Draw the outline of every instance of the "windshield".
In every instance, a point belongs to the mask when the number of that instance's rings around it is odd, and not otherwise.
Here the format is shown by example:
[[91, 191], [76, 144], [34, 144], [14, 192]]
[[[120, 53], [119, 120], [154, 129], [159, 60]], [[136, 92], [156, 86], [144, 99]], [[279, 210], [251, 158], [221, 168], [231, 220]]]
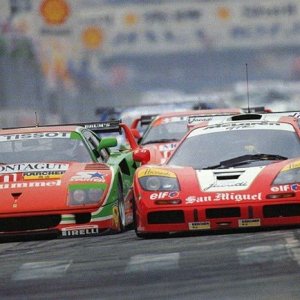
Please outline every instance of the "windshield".
[[88, 150], [81, 139], [79, 134], [75, 132], [72, 133], [68, 132], [41, 132], [37, 133], [32, 133], [8, 135], [0, 135], [0, 163], [6, 164], [30, 162], [68, 161], [88, 162], [92, 160]]
[[[192, 134], [182, 143], [167, 164], [172, 164], [184, 166], [190, 166], [196, 169], [211, 168], [217, 167], [222, 162], [236, 158], [243, 158], [238, 160], [238, 165], [235, 160], [231, 166], [244, 166], [262, 165], [274, 160], [285, 158], [292, 158], [300, 156], [300, 144], [299, 139], [294, 131], [282, 130], [252, 129], [254, 130], [239, 130], [217, 131], [206, 134]], [[256, 154], [264, 154], [262, 157]], [[249, 157], [251, 160], [251, 164], [249, 164]], [[197, 130], [201, 133], [205, 132]]]
[[187, 131], [187, 117], [178, 117], [177, 116], [176, 121], [172, 121], [171, 117], [169, 122], [167, 119], [162, 119], [159, 123], [157, 122], [152, 125], [148, 129], [145, 133], [143, 138], [140, 144], [143, 145], [151, 143], [155, 143], [173, 141], [179, 141], [184, 135]]

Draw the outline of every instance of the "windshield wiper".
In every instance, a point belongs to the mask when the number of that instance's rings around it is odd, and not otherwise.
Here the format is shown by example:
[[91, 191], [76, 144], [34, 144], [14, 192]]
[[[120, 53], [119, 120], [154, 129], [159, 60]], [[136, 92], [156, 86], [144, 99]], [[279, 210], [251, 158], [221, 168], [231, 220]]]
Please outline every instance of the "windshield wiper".
[[223, 161], [222, 161], [217, 165], [206, 167], [202, 169], [210, 169], [225, 168], [232, 167], [245, 164], [249, 164], [254, 161], [269, 160], [285, 160], [289, 158], [280, 155], [270, 154], [252, 154], [254, 155], [247, 154]]
[[155, 143], [163, 143], [172, 142], [176, 142], [180, 139], [172, 138], [167, 138], [163, 139], [151, 140], [140, 144], [143, 145]]

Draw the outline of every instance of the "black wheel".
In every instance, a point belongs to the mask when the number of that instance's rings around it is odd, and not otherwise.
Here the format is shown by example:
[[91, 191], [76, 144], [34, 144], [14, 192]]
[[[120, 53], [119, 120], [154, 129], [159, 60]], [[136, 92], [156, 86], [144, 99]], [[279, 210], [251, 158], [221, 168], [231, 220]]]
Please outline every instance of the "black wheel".
[[125, 207], [124, 199], [123, 194], [123, 188], [121, 183], [119, 180], [118, 185], [118, 201], [117, 205], [118, 209], [118, 226], [119, 224], [118, 232], [122, 232], [125, 230], [126, 224]]
[[139, 233], [137, 229], [137, 219], [138, 217], [136, 211], [136, 203], [134, 198], [133, 200], [132, 208], [133, 210], [133, 224], [134, 230], [137, 236], [139, 237], [143, 237], [142, 234]]

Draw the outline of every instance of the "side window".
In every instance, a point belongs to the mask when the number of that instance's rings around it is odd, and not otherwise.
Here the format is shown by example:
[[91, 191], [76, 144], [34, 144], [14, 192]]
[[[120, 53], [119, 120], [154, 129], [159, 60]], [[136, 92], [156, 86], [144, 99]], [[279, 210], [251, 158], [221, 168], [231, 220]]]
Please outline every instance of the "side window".
[[100, 151], [100, 155], [104, 162], [105, 161], [106, 162], [109, 158], [110, 154], [108, 150], [107, 149], [103, 149]]
[[[93, 152], [94, 154], [97, 153], [97, 148], [100, 142], [100, 140], [98, 136], [92, 132], [87, 130], [84, 130], [83, 133], [84, 137], [85, 137], [89, 147]], [[109, 159], [110, 153], [111, 152], [107, 149], [102, 149], [98, 155], [97, 160], [101, 162], [105, 162]]]
[[89, 130], [85, 130], [82, 132], [88, 145], [88, 146], [90, 149], [94, 154], [94, 155], [98, 156], [97, 159], [97, 160], [103, 162], [101, 161], [105, 161], [104, 160], [101, 155], [96, 155], [97, 151], [97, 148], [99, 144], [99, 138], [90, 131]]

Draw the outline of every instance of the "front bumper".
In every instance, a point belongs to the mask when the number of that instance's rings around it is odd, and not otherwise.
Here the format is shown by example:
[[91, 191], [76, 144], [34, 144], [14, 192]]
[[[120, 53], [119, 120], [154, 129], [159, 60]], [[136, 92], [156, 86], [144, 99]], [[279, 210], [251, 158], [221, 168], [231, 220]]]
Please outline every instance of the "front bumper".
[[273, 203], [264, 202], [239, 205], [209, 206], [194, 206], [158, 207], [146, 209], [137, 208], [137, 231], [143, 233], [173, 232], [196, 231], [214, 231], [228, 229], [239, 229], [273, 227], [295, 225], [300, 225], [300, 200], [298, 201], [289, 201]]

